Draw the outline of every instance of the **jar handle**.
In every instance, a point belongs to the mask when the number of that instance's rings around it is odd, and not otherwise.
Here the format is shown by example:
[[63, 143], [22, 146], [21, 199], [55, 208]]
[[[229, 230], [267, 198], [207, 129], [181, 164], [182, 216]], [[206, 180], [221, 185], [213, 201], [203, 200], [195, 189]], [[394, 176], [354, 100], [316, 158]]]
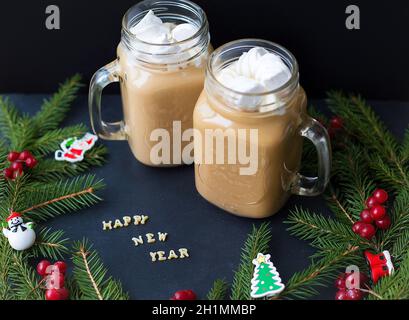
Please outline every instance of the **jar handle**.
[[118, 74], [119, 70], [119, 66], [117, 60], [112, 62], [99, 69], [93, 76], [90, 83], [89, 94], [89, 98], [88, 102], [89, 106], [90, 120], [93, 131], [101, 138], [107, 140], [126, 140], [125, 126], [123, 121], [109, 123], [102, 120], [101, 107], [101, 98], [103, 89], [112, 82], [119, 82], [119, 78]]
[[318, 175], [315, 177], [304, 176], [297, 172], [296, 178], [291, 190], [295, 194], [305, 196], [314, 196], [322, 193], [325, 189], [330, 179], [331, 161], [331, 146], [327, 131], [321, 123], [310, 117], [306, 117], [299, 129], [299, 135], [308, 139], [313, 143], [317, 150], [318, 156]]

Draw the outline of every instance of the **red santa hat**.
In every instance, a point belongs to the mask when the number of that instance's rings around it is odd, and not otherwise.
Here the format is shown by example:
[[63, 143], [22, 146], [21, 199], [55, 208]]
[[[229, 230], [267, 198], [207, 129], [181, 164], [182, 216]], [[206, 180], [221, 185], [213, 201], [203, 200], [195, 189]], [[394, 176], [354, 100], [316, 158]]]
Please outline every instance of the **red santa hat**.
[[21, 217], [21, 214], [17, 212], [12, 212], [6, 219], [7, 222], [14, 218]]

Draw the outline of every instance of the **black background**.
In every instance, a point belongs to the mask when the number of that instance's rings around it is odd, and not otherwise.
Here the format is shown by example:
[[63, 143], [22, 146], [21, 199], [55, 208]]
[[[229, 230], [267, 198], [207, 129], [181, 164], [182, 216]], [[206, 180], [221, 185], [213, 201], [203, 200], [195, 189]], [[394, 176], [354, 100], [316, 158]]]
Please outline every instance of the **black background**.
[[[284, 45], [294, 53], [300, 63], [301, 81], [310, 97], [322, 97], [326, 90], [335, 88], [358, 92], [369, 98], [407, 100], [409, 96], [409, 49], [407, 33], [409, 29], [409, 2], [405, 0], [373, 1], [284, 0], [196, 0], [208, 14], [213, 45], [216, 47], [230, 40], [247, 37], [265, 38]], [[115, 48], [119, 41], [122, 14], [137, 1], [133, 0], [110, 1], [106, 0], [3, 0], [0, 6], [0, 34], [1, 38], [0, 53], [0, 92], [53, 92], [57, 83], [76, 72], [83, 73], [86, 83], [97, 69], [115, 58]], [[348, 4], [359, 5], [361, 12], [361, 30], [347, 30], [345, 26], [345, 10]], [[59, 5], [61, 12], [61, 30], [47, 30], [44, 23], [46, 18], [45, 9], [50, 4]]]

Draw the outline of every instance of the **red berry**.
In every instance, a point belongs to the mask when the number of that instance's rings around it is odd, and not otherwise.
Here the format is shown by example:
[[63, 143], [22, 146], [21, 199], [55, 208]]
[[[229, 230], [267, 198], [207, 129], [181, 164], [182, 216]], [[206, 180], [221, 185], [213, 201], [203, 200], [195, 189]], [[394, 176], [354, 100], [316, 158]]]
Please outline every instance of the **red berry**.
[[180, 290], [176, 292], [175, 292], [172, 298], [170, 299], [175, 300], [196, 300], [196, 294], [191, 290]]
[[17, 160], [19, 157], [20, 153], [15, 151], [12, 151], [8, 154], [7, 159], [9, 162], [13, 162]]
[[367, 209], [368, 208], [369, 209], [373, 207], [373, 206], [378, 204], [377, 199], [376, 201], [375, 197], [370, 197], [366, 200], [365, 204]]
[[371, 215], [370, 216], [370, 211], [368, 209], [364, 209], [360, 214], [360, 218], [362, 222], [367, 223], [372, 223], [373, 221], [373, 219]]
[[366, 223], [365, 223], [361, 221], [358, 221], [354, 223], [352, 227], [352, 231], [357, 234], [361, 232], [360, 231]]
[[371, 217], [375, 220], [378, 220], [382, 218], [386, 215], [386, 211], [385, 207], [384, 207], [380, 205], [375, 205], [370, 209], [370, 213]]
[[342, 118], [338, 117], [340, 116], [335, 116], [330, 119], [330, 127], [336, 129], [341, 129], [343, 126], [343, 122]]
[[3, 173], [5, 177], [5, 178], [9, 179], [13, 179], [14, 177], [14, 172], [10, 167], [5, 169], [4, 169]]
[[335, 300], [347, 300], [347, 291], [345, 289], [341, 289], [337, 291], [335, 296]]
[[387, 201], [388, 197], [388, 193], [385, 190], [381, 189], [376, 189], [373, 194], [373, 196], [379, 204], [381, 204]]
[[26, 164], [29, 169], [30, 167], [30, 169], [35, 167], [36, 166], [38, 162], [37, 161], [34, 157], [30, 157], [25, 160], [25, 164]]
[[37, 272], [39, 275], [44, 277], [47, 273], [47, 268], [52, 264], [47, 260], [43, 260], [38, 263], [36, 268]]
[[64, 287], [59, 289], [58, 289], [60, 296], [61, 299], [59, 300], [65, 300], [69, 299], [69, 290]]
[[[365, 273], [360, 272], [356, 275], [358, 276], [355, 276], [355, 273], [351, 273], [347, 274], [345, 280], [345, 284], [347, 289], [358, 289], [362, 288], [365, 284], [367, 284], [369, 279], [368, 278]], [[359, 279], [359, 283], [358, 285], [358, 280], [355, 284], [355, 280], [357, 280]]]
[[345, 289], [346, 285], [345, 287], [345, 274], [340, 274], [342, 275], [339, 275], [335, 282], [335, 285], [337, 289]]
[[384, 217], [375, 221], [376, 226], [380, 229], [385, 230], [389, 228], [391, 224], [391, 220], [389, 216], [387, 215], [384, 216]]
[[359, 235], [363, 238], [367, 239], [368, 240], [372, 239], [375, 234], [376, 231], [374, 226], [370, 224], [364, 224], [364, 226], [362, 226], [359, 232]]
[[64, 274], [62, 273], [58, 273], [58, 276], [56, 273], [52, 273], [52, 274], [48, 276], [47, 281], [47, 288], [52, 289], [52, 288], [57, 289], [63, 288], [64, 286], [65, 279], [64, 278]]
[[364, 297], [363, 296], [362, 292], [358, 289], [349, 289], [351, 290], [347, 290], [346, 294], [347, 300], [360, 300]]
[[46, 300], [64, 300], [68, 299], [69, 295], [69, 291], [65, 288], [61, 288], [59, 289], [47, 289], [45, 295]]
[[31, 151], [25, 150], [21, 152], [18, 159], [24, 161], [28, 158], [33, 156], [32, 155], [30, 152]]
[[55, 289], [47, 289], [45, 295], [45, 299], [48, 300], [61, 300], [61, 299], [60, 295], [59, 290]]
[[64, 274], [66, 271], [67, 267], [65, 262], [61, 261], [58, 261], [54, 263], [54, 266], [58, 269], [60, 273]]
[[20, 162], [15, 161], [14, 163], [13, 161], [10, 167], [13, 171], [16, 171], [21, 172], [23, 169], [23, 164]]

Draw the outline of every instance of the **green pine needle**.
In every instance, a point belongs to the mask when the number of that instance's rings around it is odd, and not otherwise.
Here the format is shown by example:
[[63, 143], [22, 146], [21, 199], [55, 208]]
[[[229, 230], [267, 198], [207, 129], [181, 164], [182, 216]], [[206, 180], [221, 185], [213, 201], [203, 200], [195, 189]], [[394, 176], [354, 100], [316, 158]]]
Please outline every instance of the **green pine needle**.
[[81, 242], [74, 242], [73, 249], [74, 276], [79, 288], [80, 289], [84, 299], [91, 300], [121, 300], [128, 299], [128, 295], [124, 292], [120, 283], [107, 275], [107, 270], [96, 251], [92, 249], [92, 247], [85, 239]]
[[226, 299], [227, 293], [229, 286], [227, 282], [223, 279], [219, 279], [215, 280], [211, 289], [207, 295], [207, 299], [210, 300], [222, 300]]
[[64, 232], [60, 230], [52, 231], [48, 228], [43, 228], [36, 232], [36, 241], [34, 245], [30, 251], [30, 256], [38, 258], [48, 258], [52, 260], [59, 260], [64, 258], [64, 255], [68, 253], [68, 247], [67, 249], [68, 239], [64, 237]]
[[250, 300], [250, 291], [251, 281], [253, 274], [254, 266], [252, 262], [257, 256], [258, 253], [267, 253], [269, 248], [269, 243], [271, 239], [270, 223], [263, 223], [258, 227], [254, 226], [246, 241], [242, 250], [240, 264], [234, 275], [232, 287], [231, 298], [233, 300]]

